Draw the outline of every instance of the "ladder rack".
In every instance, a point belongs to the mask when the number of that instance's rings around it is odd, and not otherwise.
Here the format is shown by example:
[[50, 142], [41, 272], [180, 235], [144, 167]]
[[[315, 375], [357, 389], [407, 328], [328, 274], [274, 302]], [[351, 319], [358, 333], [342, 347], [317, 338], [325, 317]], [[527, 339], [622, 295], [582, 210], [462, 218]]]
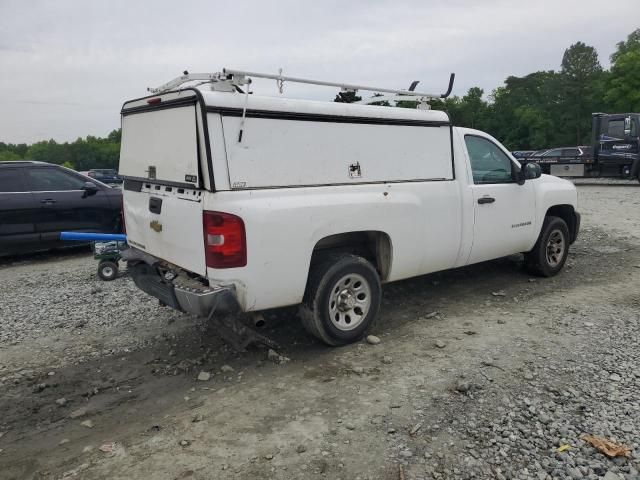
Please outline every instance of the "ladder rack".
[[448, 97], [452, 91], [455, 75], [451, 72], [447, 90], [441, 94], [418, 92], [414, 90], [418, 82], [413, 82], [408, 89], [394, 89], [336, 82], [331, 82], [287, 76], [280, 74], [270, 74], [224, 68], [222, 72], [212, 73], [189, 73], [185, 71], [183, 75], [172, 80], [159, 87], [146, 89], [152, 93], [162, 93], [173, 90], [186, 83], [197, 81], [199, 85], [209, 83], [212, 90], [233, 92], [238, 90], [241, 86], [251, 84], [251, 77], [276, 80], [278, 87], [282, 93], [282, 85], [286, 82], [298, 83], [333, 87], [337, 87], [344, 91], [356, 92], [360, 90], [381, 93], [392, 94], [379, 97], [373, 97], [366, 101], [377, 102], [384, 100], [425, 102], [432, 99]]

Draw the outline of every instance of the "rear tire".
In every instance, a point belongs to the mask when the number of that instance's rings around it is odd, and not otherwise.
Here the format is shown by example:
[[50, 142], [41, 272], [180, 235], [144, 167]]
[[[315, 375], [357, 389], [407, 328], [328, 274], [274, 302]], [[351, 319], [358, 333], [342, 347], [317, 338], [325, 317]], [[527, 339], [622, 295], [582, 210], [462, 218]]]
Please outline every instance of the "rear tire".
[[117, 278], [119, 268], [117, 263], [109, 260], [104, 260], [99, 263], [98, 270], [98, 275], [102, 280], [107, 281], [111, 281]]
[[381, 298], [381, 287], [379, 275], [373, 266], [364, 258], [350, 254], [330, 254], [315, 262], [311, 268], [304, 299], [300, 312], [303, 324], [306, 330], [330, 346], [344, 345], [358, 341], [371, 329], [378, 317]]
[[560, 272], [564, 265], [568, 256], [570, 241], [569, 230], [566, 223], [562, 218], [553, 216], [547, 216], [544, 220], [540, 235], [532, 250], [525, 255], [525, 259], [527, 270], [532, 274], [545, 277], [550, 277], [555, 275]]

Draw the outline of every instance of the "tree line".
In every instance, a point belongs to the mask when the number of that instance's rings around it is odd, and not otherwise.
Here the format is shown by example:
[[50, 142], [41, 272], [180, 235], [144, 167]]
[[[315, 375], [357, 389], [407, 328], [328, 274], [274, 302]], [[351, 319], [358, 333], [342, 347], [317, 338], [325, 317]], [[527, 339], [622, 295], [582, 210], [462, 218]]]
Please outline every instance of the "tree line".
[[7, 144], [0, 141], [0, 161], [12, 161], [24, 159], [47, 162], [65, 166], [80, 171], [84, 171], [94, 168], [118, 168], [120, 148], [121, 132], [118, 128], [103, 138], [91, 136], [80, 138], [73, 142], [58, 143], [54, 140], [42, 141], [30, 145], [24, 144]]
[[471, 88], [464, 97], [454, 97], [432, 103], [434, 108], [441, 108], [449, 112], [454, 124], [487, 131], [511, 149], [537, 149], [562, 146], [589, 145], [591, 134], [591, 112], [621, 113], [640, 112], [640, 28], [628, 35], [626, 41], [618, 42], [616, 50], [611, 56], [611, 68], [605, 71], [600, 63], [596, 49], [582, 42], [577, 42], [565, 50], [559, 71], [537, 71], [522, 77], [509, 76], [503, 86], [496, 88], [486, 101], [481, 88]]
[[[590, 141], [591, 112], [640, 112], [640, 27], [618, 44], [610, 59], [611, 65], [609, 70], [602, 69], [596, 49], [582, 42], [575, 43], [565, 50], [559, 70], [537, 71], [522, 77], [510, 76], [485, 99], [483, 88], [474, 87], [461, 97], [457, 96], [431, 101], [432, 108], [447, 111], [454, 125], [479, 129], [490, 133], [512, 150], [535, 149], [559, 146], [588, 145]], [[0, 143], [0, 161], [28, 159], [63, 165], [82, 171], [92, 168], [118, 168], [121, 133], [118, 128], [105, 137], [88, 136], [72, 142], [41, 141], [30, 145]], [[338, 102], [352, 102], [361, 98], [350, 92], [341, 92], [334, 100]], [[407, 101], [397, 104], [402, 107], [415, 108], [416, 102]]]
[[[512, 150], [537, 149], [561, 146], [589, 145], [591, 133], [591, 112], [621, 113], [640, 112], [640, 28], [629, 34], [626, 40], [618, 43], [616, 50], [611, 56], [611, 66], [608, 71], [602, 68], [595, 48], [580, 41], [568, 47], [564, 52], [559, 70], [537, 71], [522, 77], [510, 76], [485, 99], [483, 89], [476, 87], [470, 88], [464, 97], [455, 96], [430, 102], [433, 109], [444, 110], [448, 113], [454, 125], [479, 129], [488, 132]], [[342, 92], [335, 97], [335, 102], [352, 102], [362, 99], [352, 92]], [[399, 107], [416, 108], [416, 102], [398, 102]]]

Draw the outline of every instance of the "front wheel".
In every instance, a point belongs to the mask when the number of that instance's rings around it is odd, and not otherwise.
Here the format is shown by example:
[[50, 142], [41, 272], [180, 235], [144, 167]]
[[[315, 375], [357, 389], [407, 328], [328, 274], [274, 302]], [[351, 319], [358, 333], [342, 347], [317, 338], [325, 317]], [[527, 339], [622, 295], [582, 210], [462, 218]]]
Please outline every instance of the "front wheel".
[[308, 331], [328, 345], [335, 346], [348, 344], [359, 340], [370, 330], [378, 316], [381, 298], [381, 287], [379, 275], [371, 263], [361, 257], [350, 254], [332, 254], [326, 256], [312, 266], [301, 310], [302, 323]]
[[539, 238], [531, 251], [525, 255], [527, 270], [533, 274], [546, 277], [550, 277], [556, 275], [563, 267], [566, 261], [569, 250], [569, 230], [565, 221], [561, 218], [553, 216], [547, 216], [544, 221]]

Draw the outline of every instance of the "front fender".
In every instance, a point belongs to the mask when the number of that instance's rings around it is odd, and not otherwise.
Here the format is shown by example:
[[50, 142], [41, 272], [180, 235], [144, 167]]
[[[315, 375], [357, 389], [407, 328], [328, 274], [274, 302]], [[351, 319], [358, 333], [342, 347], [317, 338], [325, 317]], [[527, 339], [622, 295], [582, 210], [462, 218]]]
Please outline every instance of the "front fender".
[[572, 234], [571, 242], [575, 241], [579, 227], [579, 221], [577, 194], [577, 190], [574, 184], [570, 181], [549, 175], [543, 174], [539, 179], [535, 180], [536, 184], [535, 188], [536, 196], [536, 236], [531, 245], [532, 248], [540, 233], [545, 218], [550, 212], [565, 219], [569, 227]]

